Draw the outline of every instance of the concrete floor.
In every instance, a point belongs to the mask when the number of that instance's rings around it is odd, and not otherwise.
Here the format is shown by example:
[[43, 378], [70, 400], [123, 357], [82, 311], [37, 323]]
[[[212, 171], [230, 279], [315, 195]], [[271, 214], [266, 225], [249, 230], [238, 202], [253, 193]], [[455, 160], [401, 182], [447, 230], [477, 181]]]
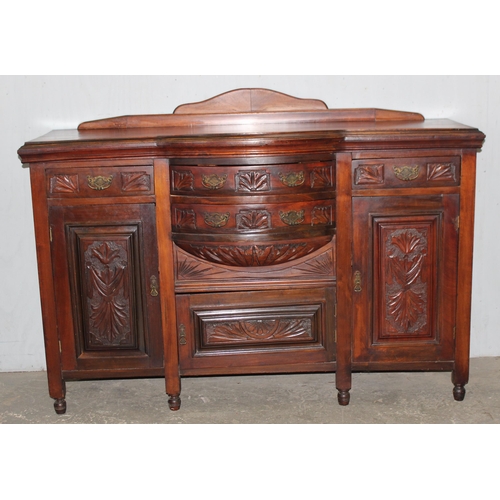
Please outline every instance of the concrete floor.
[[172, 413], [168, 408], [163, 379], [80, 381], [67, 383], [67, 414], [57, 416], [53, 409], [53, 401], [48, 395], [45, 372], [0, 373], [0, 424], [124, 424], [157, 424], [317, 424], [321, 423], [386, 424], [500, 424], [500, 358], [472, 358], [470, 378], [464, 402], [457, 402], [453, 400], [450, 373], [354, 373], [350, 404], [344, 408], [337, 404], [334, 374], [303, 374], [182, 378], [181, 410]]

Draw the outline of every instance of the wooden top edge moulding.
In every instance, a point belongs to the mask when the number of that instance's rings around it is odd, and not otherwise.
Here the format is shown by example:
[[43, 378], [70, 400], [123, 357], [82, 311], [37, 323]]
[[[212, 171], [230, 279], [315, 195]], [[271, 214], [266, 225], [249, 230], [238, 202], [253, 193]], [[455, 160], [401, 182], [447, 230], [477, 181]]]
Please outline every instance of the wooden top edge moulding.
[[227, 92], [201, 102], [184, 104], [177, 107], [172, 114], [132, 115], [115, 117], [85, 122], [79, 125], [78, 130], [116, 129], [162, 127], [177, 127], [197, 125], [232, 125], [266, 123], [278, 123], [290, 120], [290, 113], [294, 114], [293, 121], [307, 123], [402, 121], [419, 122], [424, 121], [424, 117], [418, 113], [388, 110], [373, 108], [331, 109], [321, 100], [298, 98], [271, 90], [254, 88], [256, 89], [238, 89]]

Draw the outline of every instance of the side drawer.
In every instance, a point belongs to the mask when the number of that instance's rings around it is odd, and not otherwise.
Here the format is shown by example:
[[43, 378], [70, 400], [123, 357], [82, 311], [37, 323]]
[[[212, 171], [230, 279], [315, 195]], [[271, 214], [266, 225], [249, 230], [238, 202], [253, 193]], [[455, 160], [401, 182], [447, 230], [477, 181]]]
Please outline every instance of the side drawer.
[[139, 166], [72, 168], [51, 168], [46, 170], [47, 194], [48, 198], [86, 198], [103, 197], [149, 195], [154, 194], [153, 167], [146, 165]]
[[389, 188], [441, 187], [446, 186], [458, 186], [460, 182], [460, 156], [450, 157], [403, 157], [368, 159], [353, 160], [352, 164], [353, 172], [353, 189], [358, 190], [366, 189]]
[[179, 347], [181, 371], [213, 373], [221, 372], [244, 373], [258, 365], [264, 371], [266, 364], [270, 367], [283, 366], [290, 372], [301, 371], [300, 365], [332, 362], [335, 358], [335, 348], [334, 287], [306, 289], [183, 295], [177, 295]]

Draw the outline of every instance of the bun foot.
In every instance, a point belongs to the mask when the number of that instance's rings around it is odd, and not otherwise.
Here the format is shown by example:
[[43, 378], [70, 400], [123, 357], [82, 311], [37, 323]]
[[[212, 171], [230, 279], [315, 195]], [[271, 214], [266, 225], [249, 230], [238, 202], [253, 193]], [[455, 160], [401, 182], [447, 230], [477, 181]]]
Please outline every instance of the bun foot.
[[66, 402], [64, 398], [58, 398], [60, 399], [55, 399], [54, 406], [55, 412], [60, 415], [61, 414], [65, 414], [66, 410]]
[[168, 404], [171, 411], [176, 411], [180, 409], [181, 404], [181, 400], [179, 395], [169, 395]]
[[460, 384], [458, 384], [454, 386], [453, 393], [454, 399], [457, 401], [463, 401], [465, 396], [466, 391], [464, 386]]
[[339, 405], [344, 406], [348, 405], [350, 400], [350, 394], [348, 390], [339, 390], [338, 393], [337, 398], [338, 396], [338, 401]]

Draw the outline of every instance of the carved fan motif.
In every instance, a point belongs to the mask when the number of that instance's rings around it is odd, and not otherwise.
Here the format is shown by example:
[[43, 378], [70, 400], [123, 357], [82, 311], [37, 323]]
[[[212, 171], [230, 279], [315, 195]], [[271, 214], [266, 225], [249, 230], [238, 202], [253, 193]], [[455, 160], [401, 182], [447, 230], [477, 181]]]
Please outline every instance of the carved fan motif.
[[384, 167], [383, 163], [378, 165], [361, 165], [355, 169], [355, 185], [374, 184], [384, 184]]
[[271, 215], [268, 211], [264, 210], [240, 210], [236, 217], [236, 225], [237, 229], [246, 229], [250, 230], [263, 229], [267, 229], [271, 227]]
[[237, 191], [245, 191], [249, 192], [262, 191], [268, 191], [270, 188], [270, 175], [264, 170], [257, 171], [241, 171], [236, 174], [236, 187]]
[[78, 180], [78, 175], [61, 174], [57, 174], [50, 178], [50, 193], [78, 193], [79, 189]]
[[208, 324], [205, 332], [208, 346], [213, 343], [230, 342], [266, 341], [303, 338], [308, 340], [312, 339], [312, 324], [310, 319], [260, 319], [258, 320], [239, 320], [220, 323], [214, 323]]
[[84, 256], [87, 273], [87, 285], [88, 289], [87, 302], [89, 321], [90, 344], [96, 346], [118, 346], [122, 344], [129, 344], [133, 341], [130, 322], [129, 284], [126, 279], [127, 261], [127, 253], [125, 249], [113, 242], [104, 241], [96, 241], [86, 249]]
[[311, 172], [311, 188], [324, 188], [333, 186], [332, 179], [332, 166], [316, 168]]
[[122, 191], [126, 192], [145, 191], [149, 191], [151, 188], [151, 179], [150, 175], [146, 172], [132, 172], [128, 173], [121, 173], [122, 185]]

